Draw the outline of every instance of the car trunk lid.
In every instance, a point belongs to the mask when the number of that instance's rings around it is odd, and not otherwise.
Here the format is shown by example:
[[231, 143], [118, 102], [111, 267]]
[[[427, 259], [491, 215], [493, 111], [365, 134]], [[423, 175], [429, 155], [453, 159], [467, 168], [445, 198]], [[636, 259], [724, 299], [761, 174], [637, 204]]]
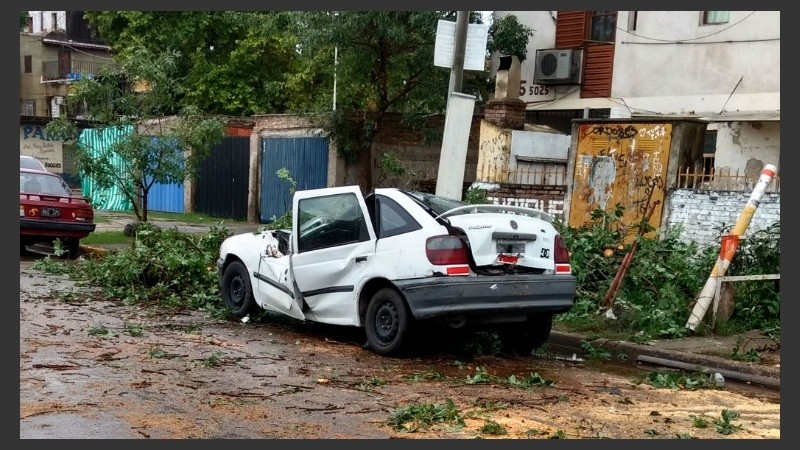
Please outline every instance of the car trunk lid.
[[443, 213], [438, 217], [448, 219], [450, 224], [459, 229], [467, 236], [472, 257], [478, 267], [496, 266], [501, 267], [505, 265], [518, 266], [552, 272], [555, 268], [555, 245], [557, 233], [552, 224], [552, 216], [544, 212], [528, 208], [504, 205], [487, 205], [462, 206]]

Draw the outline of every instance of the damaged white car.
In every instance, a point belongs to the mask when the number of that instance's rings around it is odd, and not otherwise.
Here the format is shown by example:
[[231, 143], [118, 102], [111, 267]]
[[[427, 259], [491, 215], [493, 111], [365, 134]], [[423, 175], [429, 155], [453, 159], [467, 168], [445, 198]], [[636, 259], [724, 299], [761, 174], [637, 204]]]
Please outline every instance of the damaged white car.
[[294, 192], [292, 211], [292, 230], [271, 230], [233, 235], [222, 243], [218, 263], [222, 299], [237, 318], [265, 309], [303, 320], [364, 328], [369, 348], [380, 355], [394, 354], [402, 350], [415, 324], [435, 321], [454, 328], [472, 327], [497, 331], [507, 349], [527, 354], [542, 345], [550, 335], [553, 315], [569, 310], [573, 305], [576, 287], [566, 246], [547, 213], [524, 207], [466, 203], [429, 194], [393, 188], [379, 188], [364, 197], [357, 185]]

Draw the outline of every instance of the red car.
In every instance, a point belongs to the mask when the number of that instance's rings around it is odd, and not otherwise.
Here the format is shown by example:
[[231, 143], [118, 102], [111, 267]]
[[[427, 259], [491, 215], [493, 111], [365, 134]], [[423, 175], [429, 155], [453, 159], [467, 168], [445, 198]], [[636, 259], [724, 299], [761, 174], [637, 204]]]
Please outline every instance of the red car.
[[40, 244], [52, 245], [54, 239], [59, 239], [66, 248], [70, 258], [75, 258], [78, 253], [80, 239], [84, 238], [94, 231], [96, 226], [93, 222], [94, 215], [93, 208], [86, 198], [74, 195], [60, 176], [51, 172], [20, 168], [20, 244], [22, 253], [29, 246]]

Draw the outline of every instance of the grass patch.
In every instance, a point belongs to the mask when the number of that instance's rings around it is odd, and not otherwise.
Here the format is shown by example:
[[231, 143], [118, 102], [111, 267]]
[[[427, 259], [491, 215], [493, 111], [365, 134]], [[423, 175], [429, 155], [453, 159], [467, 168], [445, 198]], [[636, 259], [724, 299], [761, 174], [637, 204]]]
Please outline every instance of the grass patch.
[[130, 244], [133, 239], [125, 236], [122, 231], [102, 231], [100, 232], [93, 232], [81, 240], [81, 244], [88, 245], [98, 245], [121, 244]]
[[[211, 216], [195, 212], [185, 213], [174, 213], [155, 211], [148, 211], [148, 221], [159, 220], [165, 220], [183, 222], [188, 224], [207, 225], [217, 224], [222, 221], [227, 224], [238, 223], [244, 224], [249, 223], [245, 220], [241, 220], [229, 218]], [[137, 221], [136, 215], [131, 211], [114, 211], [113, 215], [119, 217], [125, 217], [132, 222]], [[95, 223], [107, 223], [111, 221], [101, 213], [95, 215]]]

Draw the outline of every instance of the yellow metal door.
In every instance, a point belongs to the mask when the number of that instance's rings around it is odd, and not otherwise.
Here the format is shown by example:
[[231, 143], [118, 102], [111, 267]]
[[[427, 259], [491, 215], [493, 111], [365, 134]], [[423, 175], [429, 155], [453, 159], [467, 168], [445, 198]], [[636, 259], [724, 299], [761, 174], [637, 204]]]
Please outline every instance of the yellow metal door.
[[649, 223], [656, 228], [660, 227], [662, 207], [664, 203], [666, 178], [672, 128], [672, 123], [615, 123], [611, 124], [580, 124], [570, 203], [569, 226], [578, 227], [591, 222], [592, 211], [599, 209], [609, 213], [613, 212], [617, 204], [622, 205], [624, 213], [620, 223], [631, 226], [639, 223], [650, 208], [654, 210]]

